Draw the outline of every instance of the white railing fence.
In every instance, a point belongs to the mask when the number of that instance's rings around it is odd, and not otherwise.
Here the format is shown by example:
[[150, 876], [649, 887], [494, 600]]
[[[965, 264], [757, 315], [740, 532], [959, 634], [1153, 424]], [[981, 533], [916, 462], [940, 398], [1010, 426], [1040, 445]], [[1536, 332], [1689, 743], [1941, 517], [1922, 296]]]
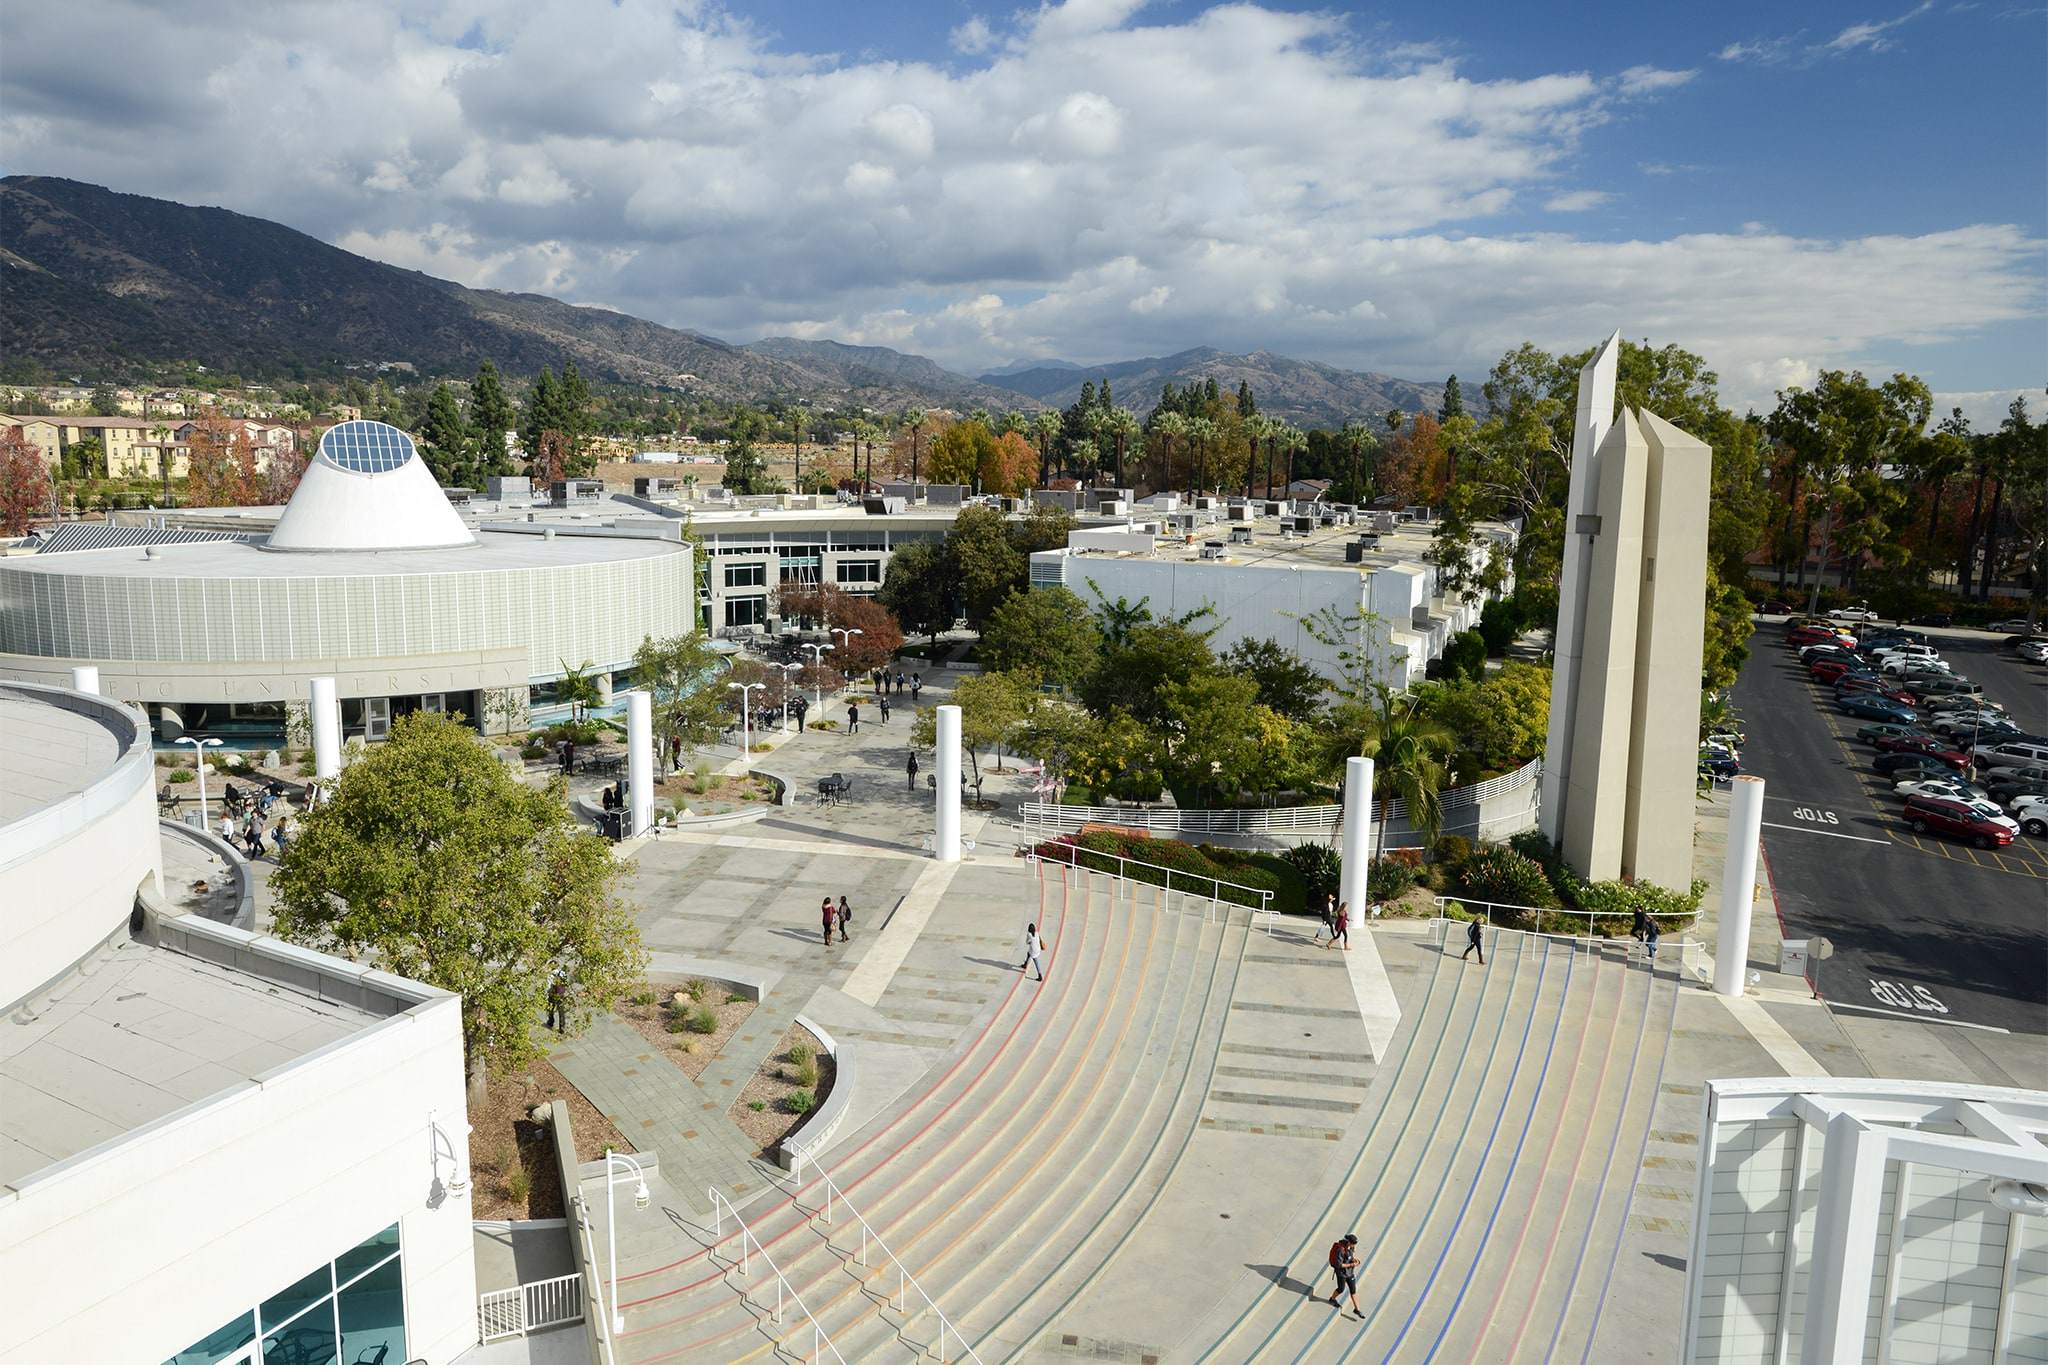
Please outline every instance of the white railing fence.
[[580, 1274], [573, 1273], [481, 1294], [478, 1305], [479, 1340], [485, 1343], [542, 1329], [581, 1321], [584, 1316], [583, 1288]]
[[771, 1310], [773, 1323], [781, 1324], [785, 1292], [803, 1313], [813, 1330], [810, 1359], [813, 1365], [823, 1360], [821, 1350], [830, 1352], [831, 1358], [845, 1365], [845, 1360], [810, 1310], [739, 1214], [714, 1187], [707, 1191], [714, 1210], [714, 1236], [723, 1241], [722, 1227], [723, 1217], [729, 1213], [738, 1225], [740, 1248], [737, 1264], [742, 1278], [750, 1278], [752, 1253], [758, 1253], [774, 1277], [776, 1290]]
[[979, 1355], [886, 1243], [838, 1188], [822, 1164], [813, 1161], [812, 1166], [824, 1188], [824, 1199], [814, 1217], [828, 1226], [834, 1222], [834, 1200], [854, 1217], [861, 1230], [859, 1262], [862, 1267], [869, 1266], [869, 1243], [876, 1245], [898, 1271], [898, 1285], [892, 1306], [905, 1318], [902, 1330], [907, 1332], [916, 1315], [907, 1311], [907, 1290], [914, 1290], [937, 1320], [939, 1331], [935, 1344], [940, 1365], [946, 1365], [948, 1333], [958, 1343], [966, 1358], [982, 1365]]
[[[1436, 896], [1434, 900], [1439, 942], [1448, 936], [1452, 926], [1467, 923], [1467, 918], [1450, 916], [1445, 908], [1454, 904], [1466, 910], [1479, 913], [1489, 929], [1495, 929], [1496, 915], [1529, 916], [1552, 915], [1586, 919], [1585, 931], [1565, 933], [1516, 929], [1511, 931], [1581, 942], [1610, 942], [1614, 938], [1596, 932], [1593, 921], [1600, 918], [1619, 919], [1627, 917], [1611, 913], [1592, 912], [1484, 901], [1455, 896]], [[1668, 931], [1678, 935], [1677, 951], [1681, 962], [1689, 966], [1693, 953], [1699, 946], [1686, 934], [1699, 919], [1699, 912], [1655, 912], [1649, 917], [1658, 923], [1660, 937]]]
[[[1204, 922], [1226, 922], [1232, 906], [1247, 910], [1255, 922], [1272, 913], [1270, 905], [1274, 892], [1213, 877], [1202, 876], [1141, 860], [1071, 845], [1052, 844], [1025, 853], [1027, 863], [1066, 867], [1116, 877], [1136, 884], [1162, 886], [1169, 898], [1178, 889], [1185, 905], [1192, 901], [1199, 905]], [[1159, 878], [1133, 875], [1132, 868], [1147, 868], [1163, 875]], [[1225, 899], [1222, 893], [1226, 888], [1252, 900]], [[1103, 862], [1114, 863], [1114, 867], [1102, 866]]]

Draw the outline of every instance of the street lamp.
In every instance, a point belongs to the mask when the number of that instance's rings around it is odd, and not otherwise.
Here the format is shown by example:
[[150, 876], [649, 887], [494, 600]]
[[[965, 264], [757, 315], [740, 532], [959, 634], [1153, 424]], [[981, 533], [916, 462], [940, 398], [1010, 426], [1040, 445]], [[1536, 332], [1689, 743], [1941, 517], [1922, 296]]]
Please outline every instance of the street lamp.
[[822, 719], [823, 715], [822, 700], [822, 653], [834, 650], [835, 646], [828, 644], [805, 643], [802, 647], [810, 650], [813, 654], [812, 667], [816, 670], [815, 687], [816, 702]]
[[787, 708], [788, 702], [787, 695], [791, 675], [801, 671], [804, 665], [796, 662], [778, 664], [774, 665], [784, 671], [785, 679], [782, 691], [783, 700], [781, 725], [779, 733], [786, 737], [788, 733], [787, 719], [788, 715]]
[[842, 628], [832, 627], [831, 632], [841, 637], [840, 652], [849, 652], [851, 637], [861, 635], [865, 632], [858, 628]]
[[198, 793], [200, 806], [201, 828], [207, 828], [208, 822], [204, 751], [206, 747], [221, 745], [222, 741], [217, 738], [199, 738], [182, 736], [175, 742], [193, 745], [198, 778]]
[[618, 1173], [613, 1163], [622, 1163], [632, 1171], [636, 1178], [634, 1193], [634, 1208], [644, 1210], [650, 1205], [650, 1192], [644, 1177], [644, 1171], [635, 1159], [607, 1148], [605, 1152], [607, 1188], [607, 1222], [611, 1267], [612, 1332], [615, 1336], [625, 1330], [625, 1321], [619, 1306], [616, 1249], [616, 1220], [613, 1195]]
[[741, 691], [742, 696], [743, 718], [743, 761], [751, 764], [750, 692], [754, 690], [765, 689], [766, 683], [756, 683], [727, 683], [728, 688]]

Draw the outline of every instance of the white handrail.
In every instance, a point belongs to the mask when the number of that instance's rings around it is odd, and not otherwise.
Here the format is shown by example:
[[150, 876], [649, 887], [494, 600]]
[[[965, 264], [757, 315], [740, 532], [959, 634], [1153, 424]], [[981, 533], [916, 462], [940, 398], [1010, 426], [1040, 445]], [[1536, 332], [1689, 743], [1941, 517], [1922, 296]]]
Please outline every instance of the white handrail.
[[900, 1272], [895, 1308], [900, 1313], [906, 1313], [906, 1287], [915, 1288], [939, 1322], [938, 1356], [942, 1365], [947, 1361], [945, 1346], [946, 1332], [950, 1330], [969, 1358], [979, 1365], [983, 1364], [978, 1354], [886, 1243], [839, 1189], [821, 1163], [813, 1161], [813, 1168], [825, 1187], [825, 1197], [819, 1217], [828, 1225], [832, 1222], [832, 1202], [834, 1194], [860, 1224], [862, 1232], [860, 1263], [865, 1268], [868, 1264], [867, 1244], [871, 1237]]
[[[1158, 884], [1127, 876], [1123, 870], [1125, 865], [1153, 868], [1165, 874], [1163, 889], [1170, 893], [1175, 869], [1143, 860], [1072, 845], [1055, 844], [1048, 847], [1068, 849], [1074, 856], [1071, 860], [1052, 857], [1033, 849], [1025, 854], [1026, 862], [1044, 862], [1077, 870], [1098, 871], [1123, 879], [1146, 884]], [[1180, 876], [1196, 883], [1209, 882], [1208, 908], [1204, 912], [1204, 923], [1211, 922], [1212, 913], [1228, 914], [1227, 906], [1235, 905], [1249, 910], [1254, 917], [1267, 908], [1275, 893], [1269, 890], [1247, 886], [1218, 878], [1190, 874], [1182, 870]], [[1222, 901], [1220, 893], [1222, 887], [1259, 897], [1257, 904]], [[1081, 854], [1093, 858], [1114, 859], [1119, 865], [1116, 871], [1083, 866], [1079, 860]]]
[[821, 1359], [818, 1349], [821, 1343], [841, 1365], [846, 1365], [845, 1360], [810, 1310], [733, 1206], [713, 1187], [707, 1191], [714, 1208], [714, 1235], [722, 1240], [722, 1211], [731, 1213], [739, 1227], [742, 1250], [740, 1264], [742, 1278], [750, 1275], [749, 1241], [761, 1255], [775, 1276], [777, 1292], [772, 1321], [779, 1325], [782, 1319], [782, 1295], [785, 1288], [803, 1312], [813, 1328], [813, 1346], [810, 1359], [815, 1362]]
[[[1454, 895], [1439, 895], [1432, 898], [1440, 918], [1449, 919], [1453, 917], [1443, 913], [1447, 904], [1482, 908], [1485, 920], [1490, 928], [1493, 924], [1493, 911], [1497, 909], [1532, 915], [1565, 915], [1585, 918], [1589, 921], [1585, 935], [1546, 935], [1553, 937], [1607, 937], [1591, 932], [1594, 919], [1603, 917], [1612, 919], [1629, 918], [1634, 912], [1609, 912], [1574, 910], [1558, 907], [1542, 907], [1485, 901]], [[1687, 912], [1645, 912], [1651, 920], [1678, 919], [1686, 922], [1673, 927], [1682, 932], [1698, 920], [1700, 911]]]

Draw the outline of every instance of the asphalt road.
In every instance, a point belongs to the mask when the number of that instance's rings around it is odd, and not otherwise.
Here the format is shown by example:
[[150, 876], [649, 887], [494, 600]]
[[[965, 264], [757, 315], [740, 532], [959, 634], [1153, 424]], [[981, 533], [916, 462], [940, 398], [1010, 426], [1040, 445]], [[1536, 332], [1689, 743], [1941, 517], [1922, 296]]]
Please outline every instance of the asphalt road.
[[[1816, 969], [1817, 986], [1832, 1007], [2048, 1035], [2048, 840], [2021, 835], [2010, 847], [1990, 853], [1937, 837], [1916, 838], [1902, 823], [1902, 802], [1869, 766], [1875, 752], [1853, 736], [1860, 722], [1835, 710], [1831, 688], [1812, 684], [1784, 646], [1782, 625], [1761, 621], [1734, 695], [1748, 737], [1742, 755], [1744, 771], [1766, 779], [1764, 850], [1788, 938], [1824, 936], [1835, 944], [1835, 955]], [[2048, 670], [2020, 662], [1994, 637], [1947, 635], [1930, 642], [2029, 731], [2048, 732]]]

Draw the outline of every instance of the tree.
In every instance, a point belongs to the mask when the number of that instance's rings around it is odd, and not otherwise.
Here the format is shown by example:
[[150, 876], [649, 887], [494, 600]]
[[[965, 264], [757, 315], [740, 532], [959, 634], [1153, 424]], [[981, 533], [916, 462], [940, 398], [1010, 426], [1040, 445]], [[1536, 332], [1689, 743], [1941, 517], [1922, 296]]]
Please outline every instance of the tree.
[[866, 672], [889, 663], [904, 644], [902, 629], [893, 613], [882, 603], [867, 595], [848, 593], [832, 584], [817, 586], [787, 586], [777, 594], [778, 612], [784, 616], [796, 616], [820, 622], [824, 627], [860, 631], [841, 642], [836, 635], [833, 659], [839, 670], [850, 675]]
[[1265, 793], [1286, 787], [1293, 757], [1293, 728], [1283, 716], [1258, 702], [1257, 684], [1248, 678], [1211, 671], [1165, 682], [1159, 694], [1160, 724], [1172, 738], [1166, 758], [1166, 776], [1178, 802], [1184, 806], [1199, 805], [1205, 798], [1229, 801], [1246, 791]]
[[591, 394], [574, 361], [565, 364], [557, 392], [563, 421], [561, 429], [566, 439], [566, 469], [568, 477], [581, 477], [590, 473], [595, 464], [585, 450]]
[[1298, 722], [1310, 721], [1320, 712], [1329, 684], [1325, 678], [1275, 641], [1243, 639], [1224, 653], [1220, 661], [1226, 671], [1249, 679], [1256, 684], [1259, 702], [1285, 718]]
[[1411, 825], [1422, 835], [1426, 844], [1433, 843], [1441, 827], [1440, 793], [1450, 777], [1444, 761], [1453, 749], [1454, 737], [1448, 727], [1424, 713], [1420, 697], [1396, 692], [1378, 684], [1370, 702], [1346, 701], [1333, 711], [1330, 733], [1333, 758], [1342, 759], [1354, 754], [1375, 759], [1374, 785], [1380, 798], [1381, 849], [1391, 798], [1403, 801]]
[[344, 770], [330, 798], [308, 813], [270, 882], [277, 902], [275, 931], [288, 941], [377, 963], [377, 967], [460, 995], [465, 1046], [473, 1086], [480, 1085], [485, 1065], [516, 1067], [536, 1055], [533, 1037], [553, 983], [559, 979], [578, 1018], [607, 1009], [639, 979], [647, 961], [630, 913], [616, 892], [624, 868], [601, 837], [579, 826], [567, 808], [560, 778], [541, 791], [524, 785], [460, 720], [436, 713], [415, 713], [394, 722], [389, 738]]
[[926, 542], [913, 542], [896, 551], [890, 560], [887, 575], [877, 597], [908, 631], [924, 634], [934, 640], [939, 632], [950, 628], [955, 617], [955, 582], [949, 556], [942, 545]]
[[91, 410], [94, 415], [108, 417], [120, 415], [120, 402], [113, 388], [103, 383], [93, 387], [90, 398]]
[[51, 517], [54, 487], [50, 472], [39, 451], [26, 437], [18, 425], [0, 427], [0, 535], [17, 536], [25, 534], [34, 522]]
[[1438, 424], [1448, 424], [1452, 418], [1465, 415], [1465, 411], [1460, 382], [1456, 374], [1451, 374], [1446, 381], [1443, 397], [1437, 415]]
[[1012, 541], [1003, 513], [987, 505], [963, 508], [947, 538], [947, 554], [954, 572], [965, 615], [973, 629], [980, 631], [994, 609], [1027, 582], [1028, 562]]
[[1089, 608], [1074, 593], [1060, 586], [1014, 593], [994, 610], [983, 632], [980, 657], [985, 668], [1001, 671], [1029, 670], [1045, 682], [1066, 689], [1076, 688], [1095, 670], [1102, 643]]
[[718, 737], [724, 725], [724, 689], [714, 685], [726, 660], [701, 633], [692, 632], [662, 640], [645, 638], [633, 657], [638, 684], [650, 692], [653, 727], [665, 746], [678, 738], [691, 752]]
[[472, 385], [468, 424], [474, 445], [474, 464], [480, 474], [504, 475], [510, 473], [511, 467], [504, 436], [513, 428], [515, 413], [504, 392], [498, 371], [492, 361], [487, 358], [480, 362]]
[[986, 455], [986, 462], [978, 474], [982, 491], [1015, 497], [1023, 494], [1034, 485], [1037, 459], [1028, 442], [1017, 431], [1006, 431], [993, 442]]
[[1454, 736], [1456, 781], [1462, 786], [1506, 773], [1540, 756], [1546, 743], [1550, 701], [1551, 673], [1549, 667], [1518, 661], [1504, 664], [1499, 671], [1478, 680], [1421, 683], [1414, 691], [1418, 706], [1428, 718], [1442, 725]]
[[602, 702], [601, 690], [592, 670], [592, 662], [586, 659], [581, 666], [572, 667], [562, 659], [563, 674], [556, 686], [556, 697], [571, 705], [571, 720], [581, 720], [587, 709]]
[[1128, 408], [1118, 407], [1109, 410], [1104, 428], [1113, 450], [1113, 473], [1116, 486], [1120, 488], [1126, 485], [1125, 458], [1129, 443], [1140, 436], [1142, 428], [1135, 414]]
[[903, 424], [910, 434], [912, 459], [911, 472], [912, 483], [918, 481], [920, 472], [919, 455], [920, 432], [928, 419], [927, 411], [922, 407], [912, 406], [903, 413]]
[[63, 477], [76, 480], [87, 480], [108, 477], [104, 443], [97, 437], [86, 437], [70, 444], [62, 451], [61, 462]]
[[930, 477], [936, 482], [966, 485], [976, 494], [983, 491], [981, 482], [984, 472], [993, 466], [996, 441], [988, 426], [971, 419], [950, 424], [935, 440], [930, 455]]
[[1162, 457], [1161, 473], [1153, 487], [1160, 490], [1170, 489], [1173, 485], [1172, 464], [1175, 441], [1186, 438], [1190, 430], [1189, 419], [1177, 411], [1155, 412], [1151, 426], [1152, 431], [1159, 439]]
[[764, 461], [755, 443], [760, 427], [760, 416], [750, 410], [743, 409], [736, 413], [731, 424], [732, 437], [725, 458], [725, 485], [739, 494], [757, 494], [775, 492], [780, 487], [767, 474]]
[[2030, 633], [2041, 623], [2044, 604], [2048, 602], [2048, 422], [2031, 421], [2023, 396], [2014, 398], [1996, 439], [2002, 442], [2006, 481], [2012, 489], [2020, 560], [2031, 581], [2027, 619]]
[[[963, 677], [953, 691], [951, 701], [961, 710], [961, 742], [969, 757], [975, 782], [980, 782], [979, 750], [1004, 746], [1037, 706], [1039, 680], [1028, 672], [993, 672]], [[912, 729], [912, 745], [926, 750], [936, 746], [936, 706], [920, 708]], [[999, 753], [997, 771], [1001, 771]]]
[[424, 456], [437, 481], [446, 486], [466, 485], [473, 441], [452, 391], [444, 382], [436, 386], [430, 399], [421, 432], [426, 445]]
[[538, 459], [544, 432], [565, 432], [567, 420], [560, 392], [551, 371], [544, 366], [536, 376], [529, 390], [521, 413], [519, 430], [521, 447], [530, 465]]
[[188, 468], [185, 495], [186, 505], [200, 507], [251, 505], [256, 501], [259, 489], [258, 454], [246, 427], [214, 413], [195, 420], [188, 442]]
[[1027, 555], [1038, 552], [1064, 548], [1068, 545], [1075, 521], [1074, 515], [1062, 507], [1048, 503], [1033, 503], [1029, 511], [1010, 526], [1011, 538], [1020, 554]]
[[1095, 671], [1082, 687], [1082, 699], [1097, 716], [1105, 716], [1121, 708], [1146, 725], [1164, 721], [1161, 694], [1166, 684], [1214, 672], [1217, 665], [1206, 634], [1176, 622], [1149, 622], [1130, 629], [1128, 643], [1105, 650]]

